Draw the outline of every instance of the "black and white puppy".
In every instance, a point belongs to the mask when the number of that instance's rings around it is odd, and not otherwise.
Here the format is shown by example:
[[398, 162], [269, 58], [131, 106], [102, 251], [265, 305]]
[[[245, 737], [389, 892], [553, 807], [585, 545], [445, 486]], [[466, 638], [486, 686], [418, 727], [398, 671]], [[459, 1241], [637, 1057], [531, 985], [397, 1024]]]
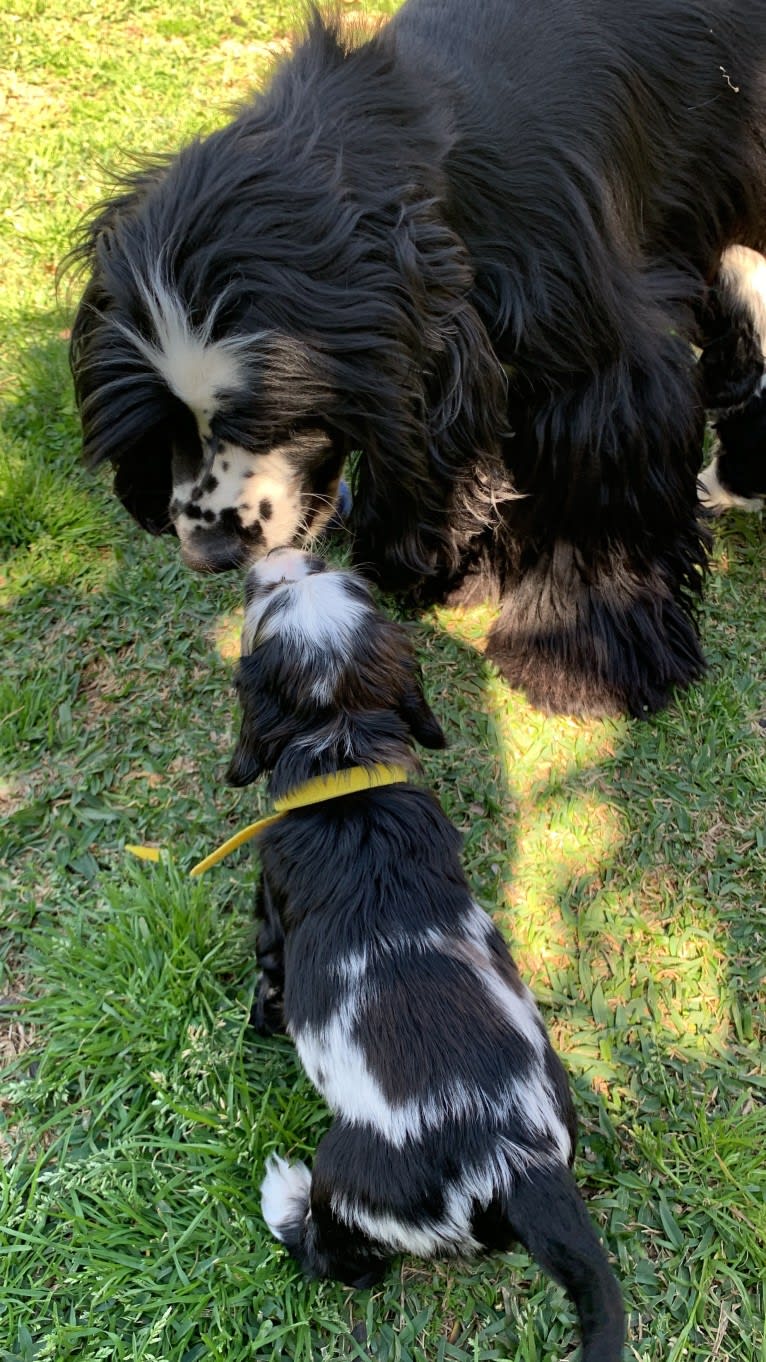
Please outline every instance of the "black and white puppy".
[[732, 507], [752, 512], [760, 510], [766, 497], [766, 258], [759, 252], [737, 245], [724, 254], [716, 286], [710, 293], [707, 330], [710, 337], [700, 361], [708, 404], [713, 410], [717, 441], [713, 458], [698, 478], [699, 498], [703, 506], [716, 515]]
[[[580, 1316], [584, 1362], [616, 1362], [622, 1356], [623, 1314], [620, 1291], [570, 1172], [577, 1124], [565, 1072], [552, 1048], [533, 998], [522, 982], [499, 932], [472, 897], [460, 863], [460, 837], [431, 792], [404, 782], [293, 811], [261, 835], [261, 992], [256, 1014], [265, 1030], [282, 1017], [308, 1076], [336, 1114], [318, 1148], [313, 1169], [272, 1156], [261, 1191], [266, 1223], [308, 1273], [364, 1286], [378, 1278], [392, 1253], [426, 1257], [504, 1249], [516, 1238], [569, 1292]], [[382, 762], [417, 770], [414, 742], [440, 748], [444, 734], [425, 700], [409, 637], [375, 607], [368, 587], [351, 572], [328, 570], [322, 560], [288, 549], [262, 559], [248, 575], [242, 661], [237, 675], [243, 722], [228, 778], [239, 786], [266, 772], [275, 798], [321, 773]]]

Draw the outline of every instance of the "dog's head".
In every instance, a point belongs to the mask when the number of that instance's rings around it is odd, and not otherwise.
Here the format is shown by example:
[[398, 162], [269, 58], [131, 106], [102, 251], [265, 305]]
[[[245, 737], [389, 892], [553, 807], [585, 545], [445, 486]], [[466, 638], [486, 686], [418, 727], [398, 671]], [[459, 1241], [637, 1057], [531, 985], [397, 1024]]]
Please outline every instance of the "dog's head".
[[114, 490], [137, 521], [152, 533], [176, 532], [186, 564], [203, 572], [236, 568], [280, 545], [309, 542], [325, 528], [335, 512], [347, 443], [340, 425], [332, 422], [333, 394], [325, 366], [294, 320], [289, 325], [258, 295], [262, 280], [226, 282], [230, 243], [205, 239], [205, 227], [187, 230], [183, 246], [191, 271], [183, 269], [172, 249], [160, 246], [161, 228], [155, 218], [160, 207], [183, 223], [183, 204], [172, 205], [174, 192], [182, 193], [186, 178], [176, 162], [152, 184], [137, 181], [129, 205], [120, 199], [94, 228], [88, 256], [92, 274], [73, 325], [70, 357], [83, 431], [84, 456], [92, 464], [109, 461], [115, 468]]
[[241, 707], [241, 732], [226, 778], [234, 785], [244, 785], [279, 765], [283, 785], [346, 766], [383, 761], [415, 766], [414, 742], [436, 749], [445, 746], [444, 733], [424, 697], [421, 679], [407, 630], [387, 618], [375, 605], [369, 587], [353, 572], [330, 569], [321, 558], [289, 548], [272, 553], [255, 565], [247, 575], [241, 659], [236, 681]]
[[473, 277], [465, 247], [443, 220], [441, 166], [452, 136], [417, 83], [398, 72], [394, 49], [385, 32], [356, 48], [316, 14], [303, 44], [282, 64], [271, 84], [231, 124], [124, 179], [119, 192], [95, 214], [74, 257], [88, 272], [88, 284], [74, 322], [70, 355], [87, 461], [114, 465], [115, 490], [136, 520], [155, 533], [176, 531], [187, 564], [211, 572], [250, 563], [278, 545], [307, 546], [333, 516], [343, 460], [359, 450], [352, 528], [368, 564], [388, 563], [390, 580], [428, 574], [448, 534], [444, 516], [457, 471], [495, 445], [504, 417], [504, 377], [470, 297]]

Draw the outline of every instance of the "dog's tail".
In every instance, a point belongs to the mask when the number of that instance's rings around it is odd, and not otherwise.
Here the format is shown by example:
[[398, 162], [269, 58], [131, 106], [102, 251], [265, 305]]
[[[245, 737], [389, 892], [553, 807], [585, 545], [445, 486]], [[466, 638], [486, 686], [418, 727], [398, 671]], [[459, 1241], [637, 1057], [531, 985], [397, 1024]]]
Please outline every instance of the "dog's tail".
[[582, 1362], [622, 1362], [624, 1340], [624, 1312], [620, 1288], [596, 1233], [572, 1174], [561, 1163], [530, 1170], [529, 1175], [518, 1180], [507, 1198], [505, 1209], [515, 1236], [544, 1270], [564, 1287], [575, 1305], [580, 1322], [582, 1338]]
[[291, 1165], [278, 1155], [272, 1153], [267, 1162], [265, 1176], [261, 1185], [261, 1205], [264, 1218], [273, 1235], [288, 1248], [289, 1252], [300, 1262], [305, 1271], [311, 1272], [310, 1263], [302, 1261], [309, 1250], [306, 1242], [308, 1225], [310, 1217], [311, 1173], [304, 1163], [298, 1162]]
[[319, 1224], [312, 1213], [312, 1174], [302, 1161], [291, 1165], [273, 1153], [267, 1161], [265, 1176], [261, 1185], [261, 1205], [264, 1218], [273, 1235], [282, 1242], [307, 1276], [339, 1280], [358, 1289], [367, 1288], [379, 1280], [385, 1270], [386, 1261], [372, 1246], [363, 1234], [354, 1234], [345, 1226], [340, 1234], [332, 1234], [332, 1224]]

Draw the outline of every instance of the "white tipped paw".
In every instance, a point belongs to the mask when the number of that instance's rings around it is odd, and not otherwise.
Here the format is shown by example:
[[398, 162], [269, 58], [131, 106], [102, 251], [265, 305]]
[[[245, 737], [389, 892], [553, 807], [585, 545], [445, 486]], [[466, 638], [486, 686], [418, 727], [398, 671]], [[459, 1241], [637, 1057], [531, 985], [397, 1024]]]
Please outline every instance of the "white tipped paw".
[[728, 509], [738, 509], [753, 512], [759, 511], [762, 506], [762, 498], [745, 498], [734, 493], [725, 488], [720, 481], [718, 469], [718, 459], [716, 456], [707, 467], [697, 477], [698, 497], [701, 505], [707, 510], [714, 513], [721, 513]]

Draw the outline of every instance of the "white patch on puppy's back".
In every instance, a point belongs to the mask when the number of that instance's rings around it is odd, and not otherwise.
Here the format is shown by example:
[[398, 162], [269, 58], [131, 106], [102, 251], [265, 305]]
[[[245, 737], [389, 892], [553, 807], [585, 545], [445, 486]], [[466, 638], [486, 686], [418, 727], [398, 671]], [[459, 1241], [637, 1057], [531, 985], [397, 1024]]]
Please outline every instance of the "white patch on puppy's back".
[[474, 970], [484, 987], [514, 1030], [518, 1032], [539, 1056], [543, 1055], [546, 1045], [545, 1029], [534, 996], [520, 979], [518, 991], [502, 977], [489, 951], [489, 939], [494, 930], [493, 922], [475, 900], [461, 924], [466, 943], [464, 947], [460, 937], [440, 934], [434, 945], [444, 953], [460, 959]]
[[439, 1221], [420, 1224], [400, 1220], [390, 1212], [373, 1210], [337, 1192], [331, 1199], [332, 1208], [337, 1217], [351, 1227], [360, 1230], [375, 1243], [392, 1252], [409, 1254], [425, 1259], [457, 1252], [476, 1253], [481, 1246], [470, 1234], [469, 1223], [463, 1217], [461, 1222], [454, 1223], [446, 1217]]
[[[495, 972], [490, 965], [485, 972], [469, 959], [497, 1006], [529, 1043], [535, 1058], [531, 1071], [517, 1079], [511, 1076], [498, 1094], [490, 1095], [480, 1086], [453, 1075], [448, 1084], [437, 1088], [427, 1085], [403, 1101], [389, 1101], [370, 1067], [367, 1055], [354, 1037], [356, 1018], [369, 993], [368, 972], [372, 961], [369, 947], [340, 961], [337, 972], [345, 985], [344, 997], [327, 1022], [319, 1027], [302, 1027], [293, 1037], [305, 1072], [336, 1114], [352, 1125], [369, 1125], [399, 1150], [407, 1140], [419, 1141], [427, 1131], [440, 1129], [447, 1121], [512, 1120], [542, 1140], [552, 1142], [565, 1162], [571, 1153], [571, 1139], [543, 1064], [548, 1041], [531, 992], [520, 998], [498, 978], [497, 990], [487, 982]], [[398, 942], [396, 949], [417, 951], [437, 949], [462, 959], [459, 938], [434, 931]], [[515, 1166], [522, 1166], [529, 1156], [519, 1147]], [[510, 1154], [518, 1147], [508, 1141]]]
[[414, 1102], [393, 1105], [389, 1102], [369, 1068], [364, 1053], [353, 1037], [353, 1000], [348, 998], [322, 1028], [304, 1027], [294, 1035], [295, 1045], [307, 1075], [335, 1113], [351, 1124], [369, 1125], [399, 1149], [408, 1138], [417, 1139], [422, 1129], [422, 1121], [418, 1105]]
[[528, 1173], [530, 1169], [551, 1163], [551, 1156], [518, 1145], [500, 1135], [492, 1151], [481, 1164], [465, 1165], [458, 1177], [444, 1186], [444, 1213], [439, 1219], [418, 1224], [400, 1220], [390, 1212], [363, 1205], [352, 1198], [336, 1192], [331, 1199], [332, 1210], [347, 1224], [361, 1230], [382, 1247], [391, 1251], [407, 1253], [426, 1258], [452, 1253], [475, 1254], [482, 1247], [472, 1232], [473, 1215], [477, 1209], [485, 1209], [500, 1192], [511, 1196], [515, 1179]]

